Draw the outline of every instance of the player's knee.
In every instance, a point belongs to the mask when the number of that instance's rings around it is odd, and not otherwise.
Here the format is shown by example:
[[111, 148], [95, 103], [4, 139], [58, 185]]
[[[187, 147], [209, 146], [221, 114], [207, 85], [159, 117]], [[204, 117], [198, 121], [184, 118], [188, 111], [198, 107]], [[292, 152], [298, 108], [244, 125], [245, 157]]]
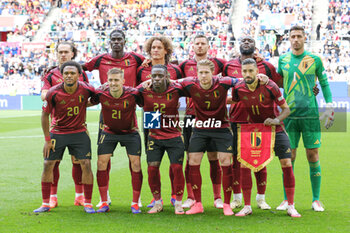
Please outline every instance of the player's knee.
[[45, 160], [44, 163], [44, 172], [48, 172], [52, 171], [54, 166], [56, 162], [55, 160]]
[[141, 166], [140, 161], [136, 160], [135, 160], [131, 162], [131, 167], [133, 172], [139, 172], [141, 170]]
[[297, 149], [292, 149], [291, 152], [291, 160], [294, 161], [295, 161], [296, 157], [296, 153]]
[[291, 167], [292, 166], [291, 159], [281, 159], [280, 162], [282, 168], [285, 167]]
[[79, 160], [82, 170], [90, 172], [88, 171], [91, 171], [91, 164], [90, 160], [86, 159], [81, 159], [83, 160]]
[[103, 171], [107, 169], [107, 167], [108, 161], [102, 160], [103, 159], [98, 159], [97, 164], [97, 166], [98, 170]]
[[79, 160], [76, 159], [74, 155], [71, 155], [71, 160], [73, 164], [79, 164]]
[[148, 166], [159, 167], [160, 166], [160, 162], [148, 162]]
[[218, 159], [217, 152], [207, 152], [208, 160], [212, 161], [213, 160], [217, 160]]
[[306, 149], [307, 158], [309, 162], [317, 162], [319, 160], [318, 149], [319, 148], [316, 148], [312, 149]]
[[219, 153], [218, 155], [220, 162], [221, 166], [230, 166], [231, 164], [231, 162], [232, 154], [228, 153]]

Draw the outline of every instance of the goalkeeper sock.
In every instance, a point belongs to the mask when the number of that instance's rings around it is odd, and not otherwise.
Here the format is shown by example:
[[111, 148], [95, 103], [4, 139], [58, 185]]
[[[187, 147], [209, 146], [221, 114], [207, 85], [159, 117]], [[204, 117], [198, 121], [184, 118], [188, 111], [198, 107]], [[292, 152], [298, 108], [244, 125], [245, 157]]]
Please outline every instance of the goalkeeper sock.
[[313, 197], [313, 201], [319, 200], [320, 195], [321, 181], [321, 170], [320, 161], [316, 161], [318, 162], [309, 162], [310, 172], [310, 177], [312, 189]]
[[[286, 191], [284, 186], [283, 185], [284, 196], [284, 200], [287, 200], [287, 196]], [[295, 159], [294, 161], [290, 161], [292, 162], [292, 166], [293, 172], [294, 174], [294, 167]], [[284, 180], [284, 176], [282, 172], [282, 180]]]

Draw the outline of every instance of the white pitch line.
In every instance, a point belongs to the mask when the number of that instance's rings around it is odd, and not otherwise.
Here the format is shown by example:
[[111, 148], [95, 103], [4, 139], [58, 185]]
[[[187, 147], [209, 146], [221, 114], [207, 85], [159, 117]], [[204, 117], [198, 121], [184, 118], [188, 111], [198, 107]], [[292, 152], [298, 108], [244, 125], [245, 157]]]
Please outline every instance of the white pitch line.
[[[42, 135], [33, 135], [29, 136], [5, 136], [1, 137], [0, 135], [0, 139], [11, 139], [26, 138], [40, 138], [44, 136]], [[94, 135], [99, 133], [96, 132], [92, 132], [94, 133], [90, 133], [88, 134]]]

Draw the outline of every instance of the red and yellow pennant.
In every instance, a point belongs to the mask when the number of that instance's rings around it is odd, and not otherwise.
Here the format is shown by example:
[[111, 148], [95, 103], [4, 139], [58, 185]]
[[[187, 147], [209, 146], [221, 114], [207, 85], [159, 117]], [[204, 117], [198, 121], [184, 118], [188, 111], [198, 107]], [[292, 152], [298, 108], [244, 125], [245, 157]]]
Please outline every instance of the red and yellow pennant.
[[266, 126], [262, 123], [257, 123], [253, 124], [238, 124], [237, 132], [238, 134], [238, 141], [237, 145], [238, 149], [238, 161], [255, 172], [259, 171], [272, 161], [274, 155], [275, 135], [275, 126]]

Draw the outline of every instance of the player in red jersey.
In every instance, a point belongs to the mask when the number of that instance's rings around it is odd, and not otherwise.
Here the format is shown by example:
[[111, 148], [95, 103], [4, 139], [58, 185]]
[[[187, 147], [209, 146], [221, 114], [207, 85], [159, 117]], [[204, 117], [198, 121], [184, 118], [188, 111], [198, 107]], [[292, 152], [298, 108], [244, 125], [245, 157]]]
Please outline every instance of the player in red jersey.
[[[93, 185], [93, 176], [91, 168], [91, 143], [88, 135], [85, 121], [86, 119], [86, 109], [89, 97], [95, 96], [95, 89], [88, 83], [77, 81], [82, 72], [81, 66], [77, 62], [69, 61], [60, 66], [60, 70], [63, 76], [64, 82], [53, 87], [49, 90], [44, 101], [42, 115], [41, 119], [42, 127], [45, 137], [45, 142], [43, 151], [44, 159], [44, 168], [42, 176], [42, 194], [43, 202], [42, 206], [34, 211], [38, 213], [52, 210], [49, 205], [51, 184], [53, 180], [53, 169], [57, 160], [61, 160], [66, 147], [68, 147], [70, 154], [74, 154], [75, 158], [79, 160], [82, 170], [82, 181], [84, 188], [84, 211], [88, 213], [96, 213], [92, 207], [91, 200]], [[50, 132], [49, 119], [50, 114], [54, 115], [55, 123], [51, 125], [51, 130]]]
[[[46, 73], [42, 79], [43, 85], [41, 89], [41, 97], [44, 102], [47, 93], [50, 88], [54, 86], [63, 82], [63, 77], [60, 71], [60, 67], [66, 62], [72, 60], [77, 56], [77, 50], [72, 42], [62, 41], [57, 44], [56, 48], [58, 67], [52, 69], [47, 73]], [[81, 182], [82, 172], [80, 164], [74, 157], [72, 154], [71, 158], [73, 166], [72, 167], [72, 176], [75, 183], [75, 198], [74, 205], [84, 205], [83, 186]], [[59, 168], [60, 160], [57, 160], [53, 170], [53, 182], [51, 186], [50, 205], [51, 208], [55, 208], [58, 204], [57, 195], [57, 188], [59, 177]], [[79, 81], [88, 82], [88, 78], [84, 70], [79, 77]], [[55, 124], [56, 119], [52, 118], [52, 124]]]
[[[167, 66], [158, 64], [152, 66], [152, 87], [151, 91], [139, 86], [139, 90], [143, 97], [145, 116], [145, 120], [147, 120], [146, 116], [147, 112], [155, 112], [152, 117], [159, 117], [159, 128], [149, 128], [148, 143], [146, 151], [147, 155], [149, 184], [154, 200], [153, 206], [148, 213], [157, 213], [163, 211], [163, 204], [161, 198], [161, 186], [159, 168], [163, 156], [166, 150], [170, 161], [170, 166], [173, 176], [173, 187], [175, 195], [175, 199], [174, 203], [175, 209], [175, 214], [185, 214], [182, 205], [182, 200], [184, 189], [184, 179], [182, 166], [184, 155], [184, 146], [179, 125], [172, 125], [179, 122], [179, 115], [178, 111], [179, 103], [179, 98], [184, 95], [181, 85], [169, 82], [169, 75], [167, 70]], [[144, 127], [148, 128], [146, 122]]]
[[[224, 59], [216, 58], [208, 58], [208, 51], [210, 47], [208, 38], [206, 36], [199, 34], [194, 37], [193, 44], [193, 48], [195, 55], [193, 59], [186, 60], [181, 63], [180, 67], [185, 77], [197, 77], [197, 62], [207, 59], [213, 62], [214, 66], [215, 66], [214, 70], [213, 75], [217, 75], [221, 73], [226, 62]], [[214, 202], [214, 206], [217, 208], [223, 208], [223, 203], [221, 197], [221, 168], [218, 159], [216, 151], [215, 145], [209, 145], [206, 149], [208, 157], [210, 164], [210, 176], [213, 184]], [[185, 208], [190, 208], [194, 203], [194, 196], [189, 178], [189, 163], [187, 159], [185, 170], [186, 185], [188, 197], [182, 206]], [[185, 117], [185, 122], [190, 121], [195, 118], [195, 113], [193, 103], [191, 98], [187, 98], [187, 103]], [[185, 149], [187, 152], [187, 157], [188, 159], [188, 149], [191, 133], [192, 135], [192, 129], [190, 126], [183, 128], [183, 134], [185, 142]]]
[[[91, 72], [93, 70], [98, 70], [99, 72], [100, 83], [102, 84], [106, 83], [108, 78], [106, 73], [112, 68], [121, 68], [124, 72], [125, 82], [124, 86], [137, 87], [137, 78], [136, 80], [137, 69], [142, 63], [145, 58], [141, 55], [133, 52], [124, 52], [125, 40], [125, 33], [121, 30], [113, 30], [110, 34], [110, 41], [111, 53], [105, 53], [101, 55], [95, 57], [91, 60], [83, 65], [83, 69]], [[102, 118], [100, 115], [100, 126], [98, 138], [100, 138], [103, 125]], [[108, 162], [107, 171], [109, 180], [109, 173], [111, 166], [110, 162]], [[108, 191], [108, 201], [110, 205], [111, 202]], [[103, 202], [100, 201], [97, 207], [101, 206]]]
[[125, 35], [123, 31], [119, 30], [113, 30], [110, 34], [110, 44], [112, 52], [103, 54], [95, 57], [88, 62], [83, 65], [83, 69], [88, 71], [99, 70], [100, 82], [102, 84], [106, 83], [108, 78], [107, 75], [108, 70], [116, 67], [122, 69], [124, 72], [125, 82], [125, 86], [135, 87], [137, 84], [136, 73], [137, 75], [137, 69], [142, 63], [145, 58], [141, 55], [133, 52], [124, 52], [125, 40]]
[[[238, 102], [237, 104], [232, 104], [230, 108], [230, 115], [231, 127], [233, 131], [233, 146], [234, 162], [233, 166], [234, 176], [233, 186], [234, 198], [231, 204], [231, 208], [234, 209], [240, 207], [242, 204], [242, 197], [240, 181], [240, 164], [237, 160], [237, 123], [246, 123], [247, 121], [248, 114], [244, 107], [242, 102]], [[248, 58], [255, 58], [254, 54], [255, 48], [255, 40], [250, 36], [243, 36], [240, 40], [240, 55], [239, 57], [229, 61], [225, 65], [223, 71], [223, 76], [228, 76], [233, 77], [242, 78], [242, 61]], [[265, 193], [267, 181], [267, 172], [266, 167], [258, 172], [254, 173], [256, 178], [257, 188], [257, 193], [256, 200], [259, 208], [264, 209], [271, 209], [271, 207], [266, 203], [265, 198]], [[276, 71], [275, 67], [270, 63], [261, 59], [257, 64], [259, 73], [265, 74], [272, 80], [277, 83], [281, 87], [282, 85], [282, 78]]]
[[[146, 81], [151, 79], [152, 73], [151, 75], [153, 65], [161, 64], [167, 66], [167, 71], [170, 75], [169, 78], [173, 80], [181, 79], [183, 77], [180, 69], [177, 65], [169, 63], [171, 56], [173, 52], [173, 47], [172, 42], [169, 38], [162, 36], [155, 36], [147, 40], [144, 46], [145, 51], [151, 58], [149, 66], [145, 67], [139, 67], [137, 73], [137, 79], [139, 83]], [[176, 200], [175, 193], [173, 185], [173, 181], [174, 177], [171, 168], [169, 168], [169, 174], [171, 182], [172, 192], [171, 198], [170, 202], [174, 205]], [[148, 133], [148, 129], [144, 129], [144, 144], [146, 149], [148, 142], [147, 137]], [[151, 209], [154, 205], [154, 198], [148, 206]]]
[[[291, 152], [289, 139], [285, 131], [283, 130], [281, 122], [290, 114], [290, 110], [278, 87], [273, 81], [269, 81], [266, 85], [260, 85], [257, 78], [257, 75], [259, 71], [257, 64], [254, 59], [249, 58], [242, 61], [242, 75], [244, 80], [237, 83], [233, 89], [232, 96], [232, 100], [236, 102], [241, 101], [249, 117], [248, 119], [249, 123], [263, 123], [266, 125], [275, 125], [276, 129], [275, 144], [274, 148], [275, 154], [279, 157], [284, 177], [283, 181], [289, 204], [287, 213], [292, 217], [301, 217], [294, 207], [294, 200], [295, 180], [291, 160]], [[245, 216], [253, 213], [250, 203], [251, 191], [252, 186], [251, 173], [250, 169], [241, 164], [241, 178], [243, 194], [245, 204], [244, 208], [235, 216]], [[277, 108], [277, 105], [283, 110], [280, 114]]]
[[97, 212], [109, 212], [108, 197], [107, 199], [108, 182], [107, 165], [118, 143], [126, 147], [127, 154], [130, 162], [133, 193], [131, 208], [133, 214], [141, 213], [138, 203], [143, 179], [142, 175], [140, 158], [141, 154], [141, 141], [137, 126], [136, 109], [136, 104], [141, 104], [141, 99], [139, 96], [138, 90], [130, 87], [123, 86], [125, 80], [123, 70], [116, 68], [112, 68], [107, 72], [108, 80], [108, 87], [102, 87], [97, 90], [96, 98], [92, 100], [93, 104], [101, 103], [102, 107], [102, 114], [104, 125], [98, 144], [98, 162], [97, 181], [99, 188], [102, 204]]
[[204, 212], [201, 200], [201, 187], [202, 181], [200, 171], [200, 165], [206, 146], [210, 143], [214, 142], [223, 173], [223, 179], [224, 199], [223, 210], [225, 215], [233, 215], [230, 205], [230, 200], [232, 188], [232, 170], [231, 166], [232, 150], [232, 141], [226, 138], [232, 138], [227, 112], [226, 105], [227, 90], [235, 85], [236, 80], [231, 78], [219, 78], [213, 76], [214, 64], [208, 60], [202, 60], [197, 63], [197, 77], [186, 78], [182, 80], [181, 84], [191, 97], [193, 101], [195, 112], [194, 127], [188, 150], [189, 152], [189, 170], [190, 180], [196, 203], [185, 214], [195, 214]]

